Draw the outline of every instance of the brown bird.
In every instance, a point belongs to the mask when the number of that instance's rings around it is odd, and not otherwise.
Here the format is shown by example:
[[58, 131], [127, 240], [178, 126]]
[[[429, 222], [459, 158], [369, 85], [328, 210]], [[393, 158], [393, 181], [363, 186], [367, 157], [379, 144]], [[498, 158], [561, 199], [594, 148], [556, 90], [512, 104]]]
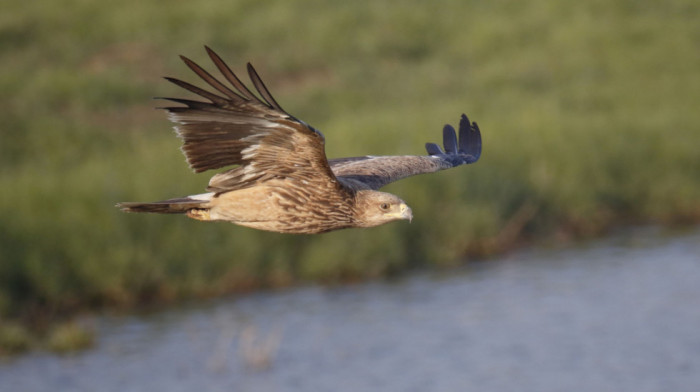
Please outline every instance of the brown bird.
[[272, 96], [251, 64], [247, 65], [248, 74], [259, 96], [246, 87], [217, 54], [205, 46], [209, 56], [229, 85], [225, 84], [186, 57], [180, 56], [186, 65], [219, 93], [213, 93], [172, 77], [167, 80], [207, 100], [203, 101], [175, 98], [162, 98], [184, 106], [166, 107], [171, 121], [175, 122], [177, 135], [183, 140], [182, 150], [190, 167], [197, 172], [237, 165], [212, 177], [207, 188], [208, 193], [148, 203], [127, 202], [116, 205], [126, 212], [185, 213], [188, 217], [204, 221], [229, 221], [242, 226], [283, 233], [319, 233], [350, 227], [371, 227], [402, 219], [412, 220], [412, 211], [403, 200], [392, 194], [378, 191], [382, 186], [412, 175], [433, 172], [476, 162], [481, 154], [481, 136], [478, 126], [463, 114], [459, 124], [459, 140], [453, 126], [445, 125], [443, 131], [444, 152], [437, 144], [426, 143], [427, 156], [365, 156], [327, 160], [324, 149], [325, 141], [322, 133], [284, 111]]

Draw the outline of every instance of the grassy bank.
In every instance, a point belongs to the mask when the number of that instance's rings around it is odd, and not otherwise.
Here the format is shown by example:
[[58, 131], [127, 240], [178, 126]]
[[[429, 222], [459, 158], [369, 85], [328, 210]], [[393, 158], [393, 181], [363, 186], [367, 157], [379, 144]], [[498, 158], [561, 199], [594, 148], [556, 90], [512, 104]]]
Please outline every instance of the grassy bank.
[[[695, 108], [700, 100], [700, 5], [693, 1], [593, 1], [577, 4], [556, 0], [471, 2], [445, 1], [439, 6], [421, 2], [333, 2], [175, 1], [164, 7], [129, 0], [116, 4], [85, 1], [8, 3], [0, 19], [0, 213], [0, 320], [21, 320], [40, 327], [85, 309], [116, 308], [310, 281], [334, 282], [383, 276], [418, 266], [449, 266], [469, 256], [496, 254], [524, 239], [559, 238], [596, 235], [613, 225], [629, 222], [679, 223], [700, 221], [700, 112]], [[166, 75], [195, 80], [176, 55], [181, 53], [209, 67], [202, 45], [209, 44], [241, 73], [246, 60], [254, 63], [283, 108], [325, 132], [328, 156], [423, 153], [423, 142], [440, 140], [444, 122], [456, 123], [463, 111], [479, 122], [483, 132], [484, 155], [478, 164], [429, 176], [415, 177], [386, 187], [412, 205], [415, 220], [367, 230], [348, 230], [311, 237], [258, 232], [228, 224], [205, 224], [180, 217], [124, 214], [112, 207], [118, 201], [159, 199], [201, 192], [209, 177], [189, 172], [169, 124], [150, 97], [182, 94], [159, 77]]]

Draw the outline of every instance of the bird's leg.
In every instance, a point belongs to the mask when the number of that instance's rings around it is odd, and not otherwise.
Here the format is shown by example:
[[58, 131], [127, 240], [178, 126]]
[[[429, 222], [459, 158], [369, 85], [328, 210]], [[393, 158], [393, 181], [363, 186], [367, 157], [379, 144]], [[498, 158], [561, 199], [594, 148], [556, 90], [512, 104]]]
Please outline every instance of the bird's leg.
[[204, 209], [192, 208], [194, 209], [189, 209], [187, 212], [187, 216], [194, 219], [202, 221], [207, 221], [211, 220], [210, 217], [209, 209]]

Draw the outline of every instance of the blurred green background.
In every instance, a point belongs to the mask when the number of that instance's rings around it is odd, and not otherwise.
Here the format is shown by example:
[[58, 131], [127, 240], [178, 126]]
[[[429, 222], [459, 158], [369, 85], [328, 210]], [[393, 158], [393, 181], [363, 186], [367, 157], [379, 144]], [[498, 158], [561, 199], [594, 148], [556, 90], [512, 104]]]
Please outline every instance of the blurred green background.
[[[340, 282], [389, 275], [416, 267], [457, 265], [467, 259], [497, 254], [525, 241], [557, 241], [601, 234], [612, 226], [634, 223], [689, 224], [700, 220], [700, 3], [692, 0], [652, 1], [443, 1], [436, 3], [413, 1], [230, 1], [109, 2], [64, 1], [3, 2], [0, 26], [0, 320], [41, 325], [90, 309], [125, 309], [148, 304], [313, 281]], [[213, 70], [202, 45], [214, 48], [235, 70], [243, 74], [245, 62], [252, 61], [283, 108], [326, 133], [328, 157], [372, 154], [422, 154], [425, 141], [441, 141], [441, 127], [467, 113], [482, 128], [484, 151], [478, 164], [426, 176], [414, 177], [384, 188], [406, 200], [414, 211], [413, 223], [395, 223], [376, 228], [307, 236], [265, 233], [225, 223], [201, 223], [178, 216], [123, 214], [113, 206], [118, 201], [148, 201], [202, 192], [210, 175], [194, 175], [186, 166], [170, 124], [151, 96], [186, 96], [160, 76], [198, 81], [177, 57], [181, 53]]]

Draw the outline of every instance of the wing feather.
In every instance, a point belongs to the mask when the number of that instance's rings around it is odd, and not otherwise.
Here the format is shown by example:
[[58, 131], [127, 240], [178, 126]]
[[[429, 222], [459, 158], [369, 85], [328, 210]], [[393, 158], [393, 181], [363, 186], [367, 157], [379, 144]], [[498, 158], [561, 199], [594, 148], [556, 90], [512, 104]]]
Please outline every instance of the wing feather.
[[272, 179], [290, 179], [317, 186], [342, 187], [331, 170], [325, 155], [323, 134], [285, 112], [272, 96], [253, 67], [248, 63], [248, 71], [252, 82], [261, 99], [245, 86], [216, 53], [206, 47], [209, 56], [230, 86], [221, 81], [188, 58], [181, 56], [185, 64], [205, 82], [216, 90], [220, 95], [175, 78], [165, 78], [169, 81], [203, 98], [209, 102], [179, 98], [161, 98], [184, 106], [164, 107], [172, 121], [176, 123], [177, 134], [183, 139], [182, 150], [191, 168], [196, 172], [236, 165], [233, 169], [215, 175], [210, 181], [209, 190], [219, 192], [248, 187], [260, 182]]
[[256, 89], [270, 106], [280, 111], [285, 112], [276, 101], [270, 93], [256, 71], [252, 65], [248, 62], [247, 68], [250, 78], [254, 85]]
[[249, 100], [258, 101], [257, 97], [245, 86], [225, 62], [211, 49], [207, 46], [204, 46], [210, 58], [214, 63], [224, 77], [243, 95]]
[[443, 129], [443, 144], [445, 148], [446, 153], [451, 154], [457, 154], [457, 138], [455, 130], [450, 124], [446, 124]]
[[193, 93], [201, 96], [220, 106], [226, 106], [227, 100], [215, 94], [209, 92], [205, 90], [191, 84], [187, 82], [182, 81], [178, 79], [169, 77], [165, 77], [165, 79], [172, 83], [177, 85]]
[[440, 146], [434, 143], [426, 143], [425, 147], [429, 155], [431, 155], [444, 154], [444, 153]]
[[463, 154], [475, 156], [479, 156], [481, 152], [482, 144], [480, 131], [477, 123], [475, 122], [470, 123], [468, 118], [464, 113], [461, 117], [459, 125], [459, 138], [460, 142], [459, 149], [460, 154]]
[[206, 82], [231, 99], [235, 101], [243, 99], [240, 95], [236, 93], [222, 83], [198, 65], [183, 55], [179, 57], [185, 62], [188, 67], [192, 70]]
[[339, 179], [360, 183], [372, 189], [378, 189], [394, 181], [414, 175], [439, 171], [462, 165], [476, 162], [481, 154], [481, 135], [477, 124], [469, 122], [467, 116], [463, 114], [460, 121], [459, 140], [454, 128], [447, 124], [443, 129], [443, 136], [444, 152], [436, 143], [426, 143], [427, 156], [371, 156], [333, 159], [329, 161], [332, 170]]

